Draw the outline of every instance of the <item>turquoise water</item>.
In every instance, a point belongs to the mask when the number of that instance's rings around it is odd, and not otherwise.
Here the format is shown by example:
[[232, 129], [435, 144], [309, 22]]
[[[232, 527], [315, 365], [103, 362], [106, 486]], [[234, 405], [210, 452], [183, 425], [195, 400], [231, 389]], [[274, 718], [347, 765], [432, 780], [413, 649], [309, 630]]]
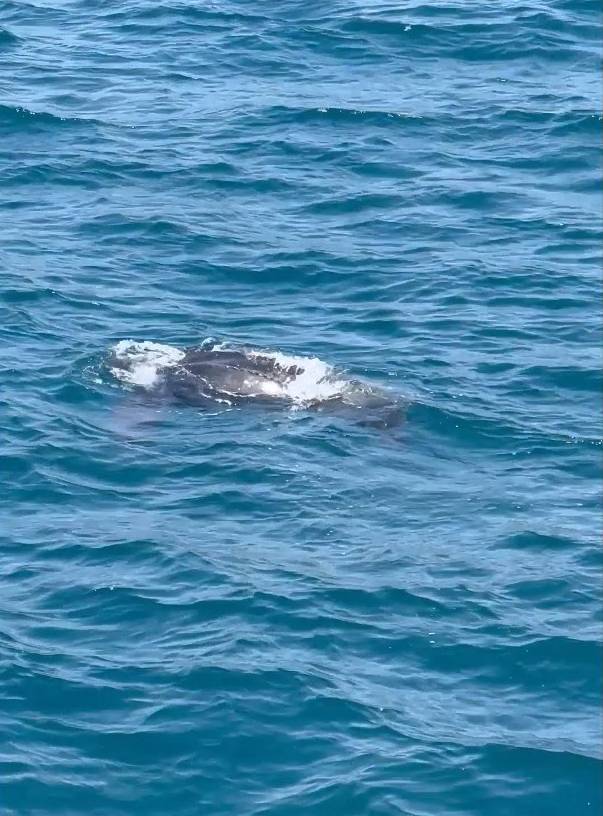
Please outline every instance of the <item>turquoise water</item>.
[[[592, 0], [494, 3], [328, 2], [77, 0], [0, 1], [0, 576], [0, 750], [3, 816], [214, 816], [390, 816], [562, 816], [601, 813], [601, 373], [600, 4]], [[299, 399], [199, 407], [118, 376], [105, 363], [120, 340], [150, 341], [175, 350], [209, 339], [299, 357], [316, 375]], [[326, 366], [383, 390], [405, 407], [402, 423], [365, 423], [365, 411], [324, 410], [311, 402]]]

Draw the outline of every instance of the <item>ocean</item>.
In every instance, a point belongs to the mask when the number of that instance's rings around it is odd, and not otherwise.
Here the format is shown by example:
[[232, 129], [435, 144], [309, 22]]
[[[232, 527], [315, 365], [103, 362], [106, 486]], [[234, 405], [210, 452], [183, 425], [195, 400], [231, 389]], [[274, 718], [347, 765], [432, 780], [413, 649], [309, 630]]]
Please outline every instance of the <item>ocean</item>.
[[[601, 6], [594, 0], [511, 0], [505, 2], [183, 0], [0, 0], [0, 801], [3, 816], [593, 816], [602, 812], [602, 379]], [[197, 379], [181, 370], [190, 346], [257, 362], [260, 393], [233, 399], [222, 389], [200, 399]], [[349, 390], [397, 407], [384, 415]]]

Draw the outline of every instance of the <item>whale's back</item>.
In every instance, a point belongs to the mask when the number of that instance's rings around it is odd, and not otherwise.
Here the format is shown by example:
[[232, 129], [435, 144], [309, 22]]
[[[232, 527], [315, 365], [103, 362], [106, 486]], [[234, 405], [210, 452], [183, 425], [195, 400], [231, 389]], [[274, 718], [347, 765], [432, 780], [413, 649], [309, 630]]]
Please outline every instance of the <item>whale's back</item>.
[[177, 365], [168, 367], [164, 372], [164, 383], [178, 397], [185, 395], [188, 400], [198, 397], [202, 400], [213, 397], [221, 397], [226, 400], [235, 401], [243, 399], [282, 396], [283, 388], [297, 376], [303, 373], [303, 369], [296, 365], [286, 366], [280, 365], [274, 358], [242, 350], [209, 350], [194, 347], [186, 350], [184, 355]]
[[188, 404], [207, 407], [218, 404], [232, 406], [248, 401], [281, 403], [324, 411], [352, 412], [359, 421], [384, 426], [398, 424], [403, 413], [404, 403], [388, 390], [358, 380], [350, 379], [316, 357], [295, 357], [277, 352], [263, 352], [245, 348], [231, 348], [207, 344], [180, 349], [151, 342], [120, 341], [112, 350], [108, 358], [108, 366], [113, 376], [124, 382]]

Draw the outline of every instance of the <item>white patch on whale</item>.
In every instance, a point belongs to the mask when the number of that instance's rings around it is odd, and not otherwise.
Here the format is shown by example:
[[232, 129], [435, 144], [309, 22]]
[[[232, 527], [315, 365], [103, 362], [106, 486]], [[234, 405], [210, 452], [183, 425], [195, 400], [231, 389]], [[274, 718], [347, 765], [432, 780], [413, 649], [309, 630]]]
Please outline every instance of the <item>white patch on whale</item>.
[[300, 373], [284, 384], [270, 383], [271, 389], [271, 394], [288, 399], [295, 405], [301, 406], [313, 402], [320, 402], [342, 396], [350, 383], [338, 375], [333, 367], [316, 357], [306, 357], [269, 351], [248, 351], [249, 357], [267, 357], [273, 360], [282, 369], [295, 368], [302, 369]]
[[184, 357], [185, 352], [179, 348], [149, 341], [138, 342], [131, 340], [121, 340], [112, 349], [112, 354], [115, 360], [125, 365], [124, 367], [116, 366], [110, 367], [111, 374], [122, 382], [147, 389], [152, 389], [158, 382], [160, 369], [175, 365]]

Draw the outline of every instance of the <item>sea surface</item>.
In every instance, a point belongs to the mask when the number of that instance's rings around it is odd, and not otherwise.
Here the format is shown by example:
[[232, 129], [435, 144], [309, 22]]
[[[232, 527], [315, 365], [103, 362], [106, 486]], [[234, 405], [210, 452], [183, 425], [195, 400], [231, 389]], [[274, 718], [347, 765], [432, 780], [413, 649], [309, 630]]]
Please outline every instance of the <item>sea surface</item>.
[[[3, 816], [594, 816], [602, 814], [602, 505], [601, 128], [600, 46], [603, 28], [599, 0], [512, 0], [508, 2], [343, 0], [0, 0], [0, 808]], [[202, 342], [295, 358], [313, 375], [293, 397], [200, 407], [158, 389], [162, 361]], [[326, 371], [372, 384], [404, 407], [396, 423], [366, 422], [365, 410], [324, 409]], [[138, 377], [118, 377], [106, 360], [126, 346], [143, 354]]]

